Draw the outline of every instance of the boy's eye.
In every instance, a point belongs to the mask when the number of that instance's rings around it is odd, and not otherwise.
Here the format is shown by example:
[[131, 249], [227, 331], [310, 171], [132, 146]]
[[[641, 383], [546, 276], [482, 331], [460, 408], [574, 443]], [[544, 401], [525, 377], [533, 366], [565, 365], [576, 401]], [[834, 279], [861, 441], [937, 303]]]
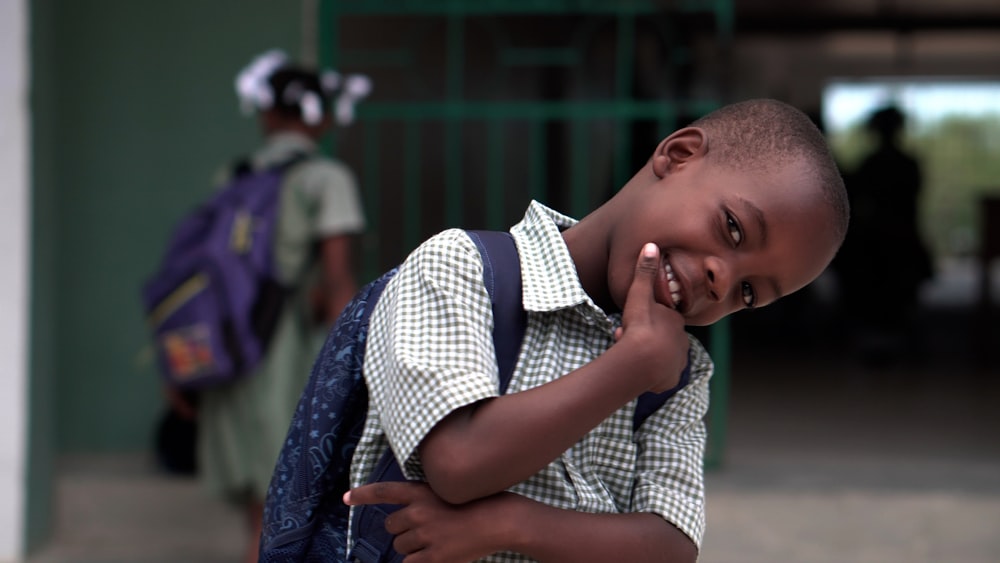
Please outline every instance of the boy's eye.
[[756, 297], [752, 286], [747, 282], [742, 282], [741, 287], [742, 299], [747, 308], [754, 308], [756, 301]]
[[735, 244], [739, 245], [743, 238], [743, 234], [739, 225], [731, 214], [727, 213], [726, 216], [726, 224], [730, 235]]

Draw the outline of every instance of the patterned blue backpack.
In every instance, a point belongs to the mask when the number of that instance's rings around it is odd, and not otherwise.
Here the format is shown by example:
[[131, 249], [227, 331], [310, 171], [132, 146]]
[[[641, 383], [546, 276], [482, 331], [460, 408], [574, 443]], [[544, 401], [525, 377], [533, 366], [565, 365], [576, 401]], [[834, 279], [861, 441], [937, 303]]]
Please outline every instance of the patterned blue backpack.
[[194, 390], [229, 382], [250, 372], [261, 359], [275, 327], [287, 290], [275, 278], [272, 248], [281, 183], [287, 168], [306, 157], [297, 155], [280, 165], [258, 172], [250, 171], [248, 164], [236, 165], [232, 181], [178, 224], [173, 233], [159, 270], [142, 288], [142, 302], [154, 337], [160, 371], [167, 383], [182, 390]]
[[[363, 429], [368, 407], [368, 396], [362, 371], [370, 315], [386, 285], [397, 272], [393, 269], [361, 289], [339, 316], [318, 357], [293, 417], [287, 438], [278, 458], [265, 503], [260, 563], [281, 563], [310, 561], [335, 562], [347, 560], [346, 543], [350, 510], [341, 500], [348, 488], [352, 455]], [[492, 301], [495, 320], [494, 339], [502, 379], [509, 381], [522, 339], [526, 318], [521, 299], [520, 261], [511, 235], [505, 232], [467, 231], [482, 255], [484, 267], [484, 283]], [[369, 530], [354, 529], [359, 545], [369, 545], [368, 551], [385, 553], [372, 560], [360, 553], [351, 555], [364, 561], [393, 560], [392, 539], [379, 521], [365, 518]], [[382, 480], [405, 480], [390, 451], [378, 464], [383, 471], [392, 466]]]
[[[342, 495], [349, 489], [350, 467], [355, 447], [363, 430], [369, 400], [362, 371], [370, 315], [385, 286], [396, 273], [395, 268], [364, 287], [342, 312], [321, 350], [295, 412], [268, 490], [259, 557], [260, 563], [327, 562], [395, 563], [403, 560], [392, 547], [393, 536], [384, 529], [384, 518], [398, 506], [378, 505], [358, 507], [352, 521], [349, 507], [342, 503]], [[497, 356], [500, 394], [504, 393], [512, 375], [526, 325], [526, 314], [522, 306], [520, 262], [511, 234], [505, 232], [467, 231], [482, 255], [484, 284], [491, 298], [494, 317], [493, 338]], [[686, 367], [676, 388], [661, 394], [646, 393], [640, 397], [633, 422], [635, 427], [689, 381], [689, 371]], [[406, 480], [390, 449], [377, 463], [368, 482]], [[348, 526], [356, 544], [349, 555], [346, 548]]]

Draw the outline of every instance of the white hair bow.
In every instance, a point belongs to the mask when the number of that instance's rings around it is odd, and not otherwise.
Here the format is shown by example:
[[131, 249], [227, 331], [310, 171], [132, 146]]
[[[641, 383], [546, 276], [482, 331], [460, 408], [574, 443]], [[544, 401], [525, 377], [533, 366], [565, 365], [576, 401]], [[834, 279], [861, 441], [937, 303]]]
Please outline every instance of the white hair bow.
[[353, 75], [349, 75], [345, 78], [340, 94], [337, 99], [335, 109], [337, 122], [342, 125], [348, 125], [353, 122], [354, 116], [354, 107], [356, 102], [369, 95], [372, 89], [372, 82], [370, 78], [364, 75], [358, 74]]
[[273, 72], [288, 62], [288, 58], [285, 52], [279, 49], [273, 49], [258, 56], [237, 75], [235, 82], [235, 86], [242, 110], [245, 114], [250, 114], [257, 110], [271, 108], [274, 102], [273, 95], [268, 81]]
[[[260, 110], [270, 109], [275, 102], [269, 79], [274, 72], [289, 62], [287, 54], [281, 49], [273, 49], [258, 56], [239, 72], [235, 81], [235, 88], [243, 113], [248, 115]], [[320, 83], [324, 96], [333, 97], [336, 93], [335, 112], [337, 124], [348, 125], [354, 120], [354, 107], [357, 102], [370, 94], [373, 84], [369, 77], [359, 74], [343, 76], [331, 69], [320, 73]], [[324, 112], [322, 98], [318, 93], [306, 90], [299, 84], [293, 82], [284, 90], [282, 102], [287, 105], [298, 105], [304, 122], [311, 125], [319, 124], [322, 120]]]

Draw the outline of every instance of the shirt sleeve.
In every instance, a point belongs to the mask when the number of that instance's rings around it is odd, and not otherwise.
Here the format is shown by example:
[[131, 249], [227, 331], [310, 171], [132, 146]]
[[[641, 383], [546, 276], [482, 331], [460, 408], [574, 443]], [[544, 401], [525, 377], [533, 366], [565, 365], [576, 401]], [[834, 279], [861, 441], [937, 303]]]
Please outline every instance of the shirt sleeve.
[[492, 313], [489, 297], [483, 285], [481, 258], [474, 244], [463, 230], [452, 229], [429, 239], [408, 257], [388, 286], [372, 314], [365, 364], [365, 375], [372, 407], [378, 411], [382, 427], [397, 458], [404, 461], [403, 470], [409, 479], [423, 479], [423, 472], [415, 449], [436, 423], [455, 410], [483, 399], [498, 396], [498, 377], [492, 338]]
[[637, 512], [650, 512], [658, 514], [686, 534], [700, 547], [705, 525], [704, 471], [703, 464], [706, 436], [704, 417], [708, 409], [709, 383], [713, 370], [713, 364], [703, 346], [691, 336], [691, 382], [675, 395], [661, 408], [650, 416], [639, 429], [636, 436], [639, 448], [633, 508]]

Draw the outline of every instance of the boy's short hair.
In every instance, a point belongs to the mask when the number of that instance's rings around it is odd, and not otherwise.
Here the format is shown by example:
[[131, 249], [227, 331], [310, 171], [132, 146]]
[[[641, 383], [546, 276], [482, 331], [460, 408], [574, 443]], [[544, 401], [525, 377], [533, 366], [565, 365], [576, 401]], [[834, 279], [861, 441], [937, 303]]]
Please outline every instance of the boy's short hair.
[[849, 220], [849, 204], [843, 179], [824, 136], [812, 120], [800, 110], [786, 103], [771, 99], [752, 99], [724, 106], [694, 121], [690, 126], [702, 128], [708, 134], [708, 157], [718, 164], [743, 170], [766, 171], [802, 158], [809, 164], [819, 183], [825, 199], [834, 213], [833, 227], [839, 240], [844, 240]]

